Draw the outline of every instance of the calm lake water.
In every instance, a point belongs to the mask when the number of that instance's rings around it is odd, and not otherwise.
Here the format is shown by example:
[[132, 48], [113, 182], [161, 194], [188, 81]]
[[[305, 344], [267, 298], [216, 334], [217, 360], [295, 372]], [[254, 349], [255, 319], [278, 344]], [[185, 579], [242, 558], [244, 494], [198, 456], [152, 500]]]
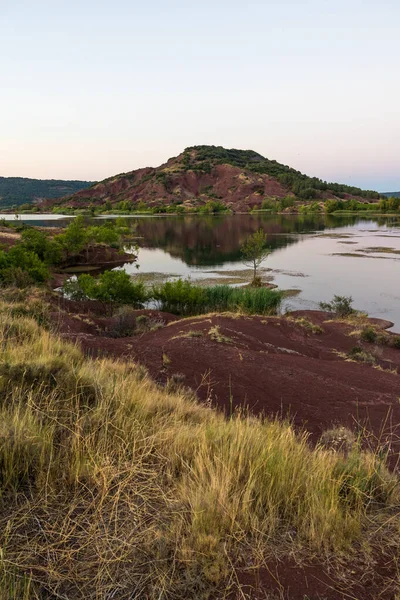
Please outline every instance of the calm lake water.
[[[368, 312], [371, 316], [384, 318], [395, 322], [394, 330], [400, 331], [400, 218], [395, 217], [327, 216], [264, 215], [157, 217], [125, 217], [135, 227], [139, 245], [138, 269], [132, 264], [124, 265], [127, 271], [136, 275], [153, 273], [154, 278], [171, 277], [189, 277], [193, 280], [202, 279], [240, 283], [249, 276], [242, 271], [246, 269], [241, 260], [240, 247], [247, 236], [261, 227], [267, 234], [271, 253], [263, 266], [269, 270], [264, 272], [279, 288], [299, 290], [299, 294], [285, 300], [285, 308], [317, 308], [320, 301], [330, 300], [334, 294], [353, 296], [355, 308]], [[38, 225], [66, 224], [68, 219], [59, 215], [26, 215], [22, 220]]]

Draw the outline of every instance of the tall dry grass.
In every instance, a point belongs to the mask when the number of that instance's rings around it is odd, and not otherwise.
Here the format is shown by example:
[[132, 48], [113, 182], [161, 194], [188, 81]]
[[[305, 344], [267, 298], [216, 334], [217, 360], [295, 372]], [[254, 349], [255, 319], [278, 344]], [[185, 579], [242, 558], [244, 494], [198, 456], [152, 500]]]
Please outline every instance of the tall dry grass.
[[346, 456], [319, 447], [312, 449], [305, 435], [296, 434], [289, 423], [237, 415], [228, 420], [183, 393], [168, 394], [154, 384], [137, 364], [85, 359], [77, 348], [43, 329], [36, 316], [13, 316], [15, 304], [3, 301], [0, 305], [0, 591], [3, 598], [87, 598], [207, 598], [216, 591], [222, 597], [237, 568], [259, 564], [279, 548], [310, 555], [350, 553], [353, 544], [365, 542], [365, 533], [373, 522], [397, 519], [398, 479], [387, 470], [383, 457], [356, 448]]

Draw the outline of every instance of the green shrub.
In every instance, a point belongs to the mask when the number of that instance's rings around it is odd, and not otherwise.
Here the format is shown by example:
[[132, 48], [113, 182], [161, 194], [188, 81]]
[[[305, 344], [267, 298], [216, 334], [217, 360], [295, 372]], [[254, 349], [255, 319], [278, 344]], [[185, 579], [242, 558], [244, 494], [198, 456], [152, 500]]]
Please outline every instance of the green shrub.
[[47, 235], [37, 229], [29, 228], [21, 232], [21, 239], [17, 246], [27, 251], [35, 253], [40, 260], [50, 265], [56, 265], [62, 262], [64, 253], [61, 244], [55, 239], [49, 239]]
[[[105, 244], [116, 247], [119, 247], [123, 234], [127, 232], [125, 227], [120, 227], [118, 223], [108, 222], [101, 225], [97, 225], [87, 226], [83, 215], [78, 215], [67, 227], [63, 233], [54, 237], [53, 244], [57, 244], [61, 248], [64, 255], [69, 256], [79, 255], [84, 249], [87, 252], [90, 247], [96, 244]], [[50, 246], [51, 250], [55, 251], [55, 246]]]
[[227, 310], [236, 310], [241, 311], [247, 314], [276, 314], [282, 301], [283, 293], [278, 290], [266, 288], [231, 288], [232, 291], [229, 298]]
[[350, 358], [359, 362], [363, 362], [369, 364], [373, 364], [376, 362], [374, 356], [368, 352], [364, 351], [360, 346], [353, 346], [355, 347], [351, 348], [347, 355]]
[[339, 206], [338, 201], [331, 199], [325, 201], [325, 211], [328, 213], [332, 213], [338, 210], [339, 208]]
[[374, 343], [377, 339], [377, 334], [375, 330], [370, 326], [368, 326], [362, 330], [360, 336], [362, 340], [370, 343]]
[[399, 349], [400, 349], [400, 336], [393, 336], [395, 337], [391, 337], [389, 345], [394, 348]]
[[23, 288], [35, 283], [44, 283], [49, 277], [49, 272], [47, 266], [40, 259], [36, 253], [25, 249], [20, 245], [16, 245], [7, 252], [0, 251], [0, 281], [4, 286], [14, 285], [17, 287]]
[[218, 285], [203, 288], [188, 281], [179, 279], [173, 282], [169, 282], [157, 287], [153, 287], [152, 297], [159, 302], [161, 309], [172, 313], [186, 315], [217, 311], [241, 311], [247, 314], [263, 314], [274, 313], [278, 310], [283, 296], [282, 292], [265, 288], [235, 288], [228, 285]]
[[319, 305], [322, 310], [324, 310], [335, 313], [338, 317], [347, 317], [356, 312], [352, 307], [353, 298], [350, 296], [342, 296], [334, 295], [332, 302], [320, 302]]
[[218, 201], [210, 200], [208, 201], [207, 201], [205, 205], [199, 208], [199, 212], [202, 213], [213, 213], [213, 214], [227, 211], [227, 207], [222, 203]]
[[147, 295], [143, 282], [134, 283], [128, 274], [122, 270], [115, 271], [106, 271], [96, 278], [88, 274], [82, 274], [76, 280], [72, 280], [66, 283], [63, 288], [64, 293], [72, 299], [77, 300], [90, 299], [108, 303], [131, 304], [140, 306], [147, 300]]
[[276, 200], [269, 198], [265, 198], [263, 201], [261, 206], [263, 210], [270, 210], [274, 212], [280, 209], [280, 205]]
[[162, 310], [178, 314], [195, 314], [198, 312], [203, 312], [202, 308], [206, 305], [206, 297], [205, 288], [194, 285], [189, 281], [180, 279], [176, 281], [168, 281], [159, 286], [153, 286], [151, 294], [153, 299], [160, 303]]

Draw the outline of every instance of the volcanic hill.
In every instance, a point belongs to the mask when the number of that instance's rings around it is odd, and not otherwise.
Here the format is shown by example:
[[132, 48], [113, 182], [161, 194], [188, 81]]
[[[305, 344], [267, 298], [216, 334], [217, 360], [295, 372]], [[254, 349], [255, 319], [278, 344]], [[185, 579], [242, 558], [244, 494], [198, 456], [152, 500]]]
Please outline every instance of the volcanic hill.
[[164, 164], [156, 168], [143, 168], [111, 177], [69, 196], [59, 199], [43, 201], [41, 205], [42, 210], [56, 207], [63, 208], [99, 208], [127, 210], [134, 210], [147, 208], [165, 210], [167, 206], [178, 207], [182, 210], [197, 209], [209, 203], [238, 212], [246, 212], [250, 209], [260, 207], [265, 200], [282, 198], [290, 196], [295, 200], [308, 201], [323, 201], [330, 198], [356, 199], [361, 202], [379, 198], [379, 193], [372, 191], [367, 191], [345, 185], [325, 182], [317, 178], [311, 178], [287, 166], [266, 158], [252, 150], [239, 150], [213, 146], [194, 146], [185, 149], [179, 156], [170, 159]]

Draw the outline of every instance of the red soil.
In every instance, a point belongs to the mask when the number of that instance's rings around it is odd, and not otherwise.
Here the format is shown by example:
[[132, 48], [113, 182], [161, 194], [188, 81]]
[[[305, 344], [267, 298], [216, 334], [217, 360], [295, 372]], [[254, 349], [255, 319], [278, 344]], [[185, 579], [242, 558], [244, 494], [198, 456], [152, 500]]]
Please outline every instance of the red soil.
[[318, 562], [299, 564], [290, 558], [271, 559], [268, 564], [258, 569], [238, 572], [238, 579], [242, 587], [242, 591], [240, 596], [233, 594], [232, 599], [238, 600], [244, 598], [248, 600], [369, 600], [395, 600], [397, 584], [395, 560], [390, 560], [386, 557], [374, 556], [374, 567], [372, 571], [354, 557], [351, 562], [342, 565], [340, 575], [325, 565]]
[[[304, 316], [324, 329], [323, 333], [311, 333], [292, 320], [282, 317], [267, 317], [204, 316], [184, 319], [156, 311], [134, 311], [133, 318], [143, 313], [156, 322], [164, 321], [165, 327], [132, 337], [112, 338], [116, 331], [116, 318], [107, 316], [102, 304], [90, 302], [82, 303], [53, 298], [53, 315], [64, 338], [79, 342], [86, 353], [95, 356], [110, 356], [139, 362], [147, 367], [152, 377], [162, 385], [176, 373], [184, 375], [184, 384], [195, 390], [200, 400], [210, 402], [227, 413], [244, 407], [258, 414], [290, 416], [298, 427], [306, 428], [314, 441], [326, 429], [339, 424], [355, 428], [364, 424], [383, 442], [389, 439], [393, 426], [400, 422], [400, 376], [392, 372], [400, 367], [400, 350], [360, 342], [359, 337], [349, 335], [355, 328], [350, 325], [331, 321], [328, 313], [309, 311], [292, 313], [292, 317]], [[230, 599], [269, 600], [280, 598], [288, 600], [345, 600], [349, 598], [360, 600], [395, 600], [396, 574], [395, 556], [381, 556], [378, 540], [375, 549], [372, 541], [371, 565], [363, 565], [356, 553], [338, 571], [330, 569], [328, 562], [299, 565], [290, 558], [290, 539], [287, 554], [283, 559], [272, 559], [260, 569], [244, 568], [237, 573], [238, 581], [244, 587], [239, 596], [233, 588]], [[370, 365], [347, 361], [338, 352], [345, 354], [357, 344], [375, 356], [377, 369]], [[391, 456], [394, 467], [399, 447], [394, 442]], [[388, 323], [374, 320], [375, 326], [387, 327]]]
[[[61, 200], [46, 200], [41, 203], [42, 210], [46, 210], [55, 205], [63, 205], [75, 208], [87, 207], [88, 204], [101, 205], [108, 201], [113, 204], [122, 200], [137, 203], [141, 201], [150, 206], [163, 204], [167, 205], [180, 200], [187, 206], [195, 207], [204, 204], [209, 200], [223, 199], [224, 204], [236, 212], [247, 212], [249, 207], [260, 207], [265, 196], [283, 197], [289, 193], [288, 188], [272, 177], [249, 172], [244, 173], [242, 169], [229, 165], [217, 165], [212, 168], [210, 173], [192, 171], [172, 170], [167, 172], [166, 182], [161, 181], [154, 177], [148, 179], [150, 175], [162, 172], [165, 167], [171, 168], [175, 165], [174, 161], [169, 161], [167, 165], [163, 165], [157, 169], [141, 169], [117, 176], [111, 179], [76, 193], [72, 197]], [[211, 190], [213, 195], [208, 195]]]
[[[109, 336], [116, 320], [105, 317], [103, 307], [88, 302], [85, 307], [92, 325], [84, 324], [73, 314], [77, 310], [82, 311], [82, 305], [63, 300], [63, 313], [57, 319], [62, 334], [68, 338], [79, 339], [85, 351], [93, 355], [109, 355], [139, 362], [147, 367], [151, 376], [162, 385], [174, 374], [179, 373], [184, 376], [185, 385], [195, 390], [200, 400], [208, 402], [227, 413], [240, 408], [247, 408], [254, 413], [290, 417], [298, 427], [305, 427], [315, 439], [326, 429], [336, 424], [346, 425], [353, 429], [362, 424], [378, 435], [384, 422], [386, 432], [395, 424], [400, 423], [400, 379], [395, 370], [400, 368], [400, 350], [361, 342], [359, 338], [349, 335], [355, 328], [347, 324], [329, 322], [329, 314], [317, 311], [293, 312], [293, 316], [305, 315], [325, 331], [321, 334], [312, 334], [292, 321], [282, 317], [260, 317], [206, 316], [182, 319], [164, 313], [150, 312], [150, 316], [169, 323], [168, 326], [136, 336], [116, 339]], [[357, 344], [375, 356], [375, 366], [348, 360], [337, 353], [347, 354]], [[209, 331], [218, 326], [222, 341], [215, 340]], [[168, 356], [169, 364], [165, 366], [164, 354]], [[199, 336], [191, 335], [194, 330]]]

